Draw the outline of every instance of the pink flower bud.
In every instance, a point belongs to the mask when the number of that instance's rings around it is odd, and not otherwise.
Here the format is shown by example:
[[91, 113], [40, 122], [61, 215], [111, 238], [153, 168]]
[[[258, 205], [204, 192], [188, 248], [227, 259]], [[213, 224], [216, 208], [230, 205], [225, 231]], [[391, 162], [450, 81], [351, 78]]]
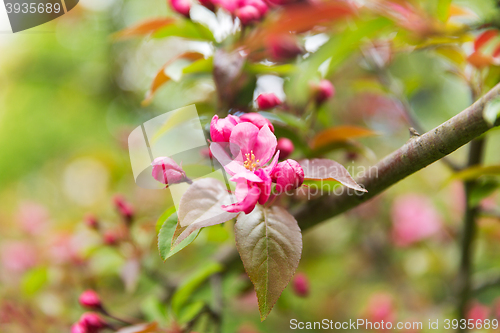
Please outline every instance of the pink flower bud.
[[489, 317], [490, 309], [489, 307], [480, 303], [476, 301], [474, 301], [470, 306], [467, 312], [466, 317], [468, 319], [474, 322], [475, 323], [478, 321], [483, 321]]
[[72, 325], [71, 329], [71, 333], [89, 333], [89, 332], [86, 328], [86, 327], [79, 323], [75, 323], [77, 324]]
[[158, 181], [164, 184], [169, 185], [180, 183], [186, 181], [186, 174], [180, 166], [172, 159], [168, 157], [158, 157], [153, 161], [152, 165], [153, 167], [152, 172], [152, 176]]
[[79, 299], [79, 303], [84, 307], [91, 309], [100, 309], [102, 308], [102, 304], [99, 296], [95, 291], [91, 290], [86, 290], [80, 295]]
[[243, 0], [241, 1], [242, 3], [244, 5], [239, 7], [247, 6], [251, 6], [254, 7], [258, 10], [260, 15], [263, 16], [267, 13], [268, 9], [268, 7], [266, 3], [264, 1], [260, 0]]
[[335, 89], [333, 85], [330, 81], [323, 79], [317, 84], [313, 85], [313, 90], [315, 95], [315, 99], [317, 104], [321, 104], [325, 102], [327, 100], [335, 95]]
[[97, 218], [93, 215], [90, 214], [85, 217], [84, 222], [88, 227], [94, 229], [98, 229], [98, 222]]
[[234, 11], [235, 16], [239, 18], [243, 26], [245, 26], [260, 20], [262, 16], [257, 8], [253, 6], [249, 6], [248, 5], [238, 8]]
[[258, 113], [246, 113], [239, 118], [243, 122], [248, 122], [253, 124], [259, 128], [260, 130], [264, 125], [268, 125], [268, 126], [272, 133], [273, 131], [274, 133], [274, 128], [272, 124], [269, 120]]
[[293, 143], [290, 139], [282, 137], [283, 138], [278, 139], [277, 143], [277, 147], [276, 149], [280, 151], [280, 158], [282, 159], [286, 159], [289, 155], [293, 153], [294, 149], [294, 147]]
[[188, 18], [189, 18], [190, 8], [190, 4], [189, 0], [170, 0], [171, 7], [177, 12], [182, 15]]
[[291, 159], [287, 160], [279, 163], [273, 171], [271, 176], [273, 181], [277, 183], [276, 188], [276, 193], [282, 193], [286, 191], [290, 191], [295, 189], [301, 186], [304, 180], [304, 172], [302, 168], [299, 163]]
[[262, 93], [256, 99], [259, 109], [264, 110], [268, 110], [273, 108], [281, 104], [282, 103], [280, 99], [273, 93]]
[[215, 11], [215, 5], [213, 1], [211, 0], [198, 0], [201, 5], [212, 11]]
[[107, 230], [103, 235], [103, 240], [106, 245], [108, 245], [112, 246], [117, 244], [119, 239], [119, 238], [116, 232], [111, 230]]
[[116, 207], [118, 211], [127, 221], [131, 220], [134, 214], [134, 211], [131, 205], [127, 202], [126, 202], [124, 198], [120, 196], [115, 196], [114, 201]]
[[89, 333], [92, 332], [97, 332], [102, 329], [108, 326], [108, 324], [98, 315], [96, 313], [88, 312], [89, 313], [85, 313], [80, 317], [79, 324], [79, 325], [83, 326]]
[[309, 281], [307, 277], [304, 273], [297, 273], [294, 278], [292, 286], [295, 294], [300, 297], [307, 297], [309, 294]]
[[212, 141], [217, 142], [229, 142], [230, 135], [233, 129], [237, 124], [241, 122], [239, 118], [233, 115], [229, 115], [225, 118], [220, 119], [216, 114], [212, 119], [210, 126], [210, 133]]
[[274, 59], [282, 61], [285, 60], [290, 60], [303, 53], [303, 49], [299, 46], [294, 38], [290, 37], [272, 38], [268, 44], [268, 48], [271, 55]]

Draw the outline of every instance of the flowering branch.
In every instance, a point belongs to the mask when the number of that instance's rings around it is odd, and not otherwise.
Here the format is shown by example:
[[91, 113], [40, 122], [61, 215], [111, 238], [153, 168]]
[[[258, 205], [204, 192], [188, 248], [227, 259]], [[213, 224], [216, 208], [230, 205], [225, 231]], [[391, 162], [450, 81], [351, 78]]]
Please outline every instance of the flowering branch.
[[[345, 212], [372, 198], [408, 176], [439, 160], [486, 132], [492, 127], [483, 119], [483, 111], [487, 103], [500, 96], [500, 83], [494, 87], [480, 99], [469, 107], [454, 117], [430, 131], [424, 134], [410, 138], [408, 142], [400, 148], [383, 159], [375, 166], [379, 172], [375, 175], [367, 175], [358, 179], [357, 182], [365, 187], [369, 191], [361, 195], [350, 195], [346, 192], [338, 196], [326, 196], [310, 203], [296, 211], [294, 215], [299, 223], [302, 230], [315, 226], [325, 220]], [[494, 124], [499, 126], [499, 120]]]

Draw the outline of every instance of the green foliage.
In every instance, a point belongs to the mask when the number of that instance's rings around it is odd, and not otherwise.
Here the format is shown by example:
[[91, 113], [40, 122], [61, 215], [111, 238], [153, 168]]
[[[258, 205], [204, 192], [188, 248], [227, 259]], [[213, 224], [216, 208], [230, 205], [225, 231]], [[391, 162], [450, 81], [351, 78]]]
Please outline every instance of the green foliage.
[[180, 251], [194, 241], [198, 235], [201, 229], [198, 229], [185, 238], [185, 239], [178, 244], [174, 245], [175, 241], [179, 234], [178, 231], [178, 217], [176, 212], [174, 212], [166, 219], [162, 226], [158, 235], [158, 247], [161, 257], [164, 261]]

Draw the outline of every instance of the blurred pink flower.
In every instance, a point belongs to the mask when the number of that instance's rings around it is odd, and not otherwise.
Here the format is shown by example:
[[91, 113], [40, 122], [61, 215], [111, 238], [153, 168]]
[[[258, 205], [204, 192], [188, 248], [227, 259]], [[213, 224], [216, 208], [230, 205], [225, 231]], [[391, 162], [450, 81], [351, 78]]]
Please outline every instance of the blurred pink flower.
[[102, 304], [99, 295], [93, 290], [86, 290], [80, 295], [79, 300], [80, 305], [87, 308], [96, 310], [102, 308]]
[[321, 104], [335, 95], [335, 88], [331, 82], [327, 80], [323, 79], [319, 83], [315, 84], [312, 85], [312, 89], [315, 96], [315, 99], [317, 104]]
[[46, 228], [48, 224], [50, 215], [46, 207], [40, 204], [34, 202], [26, 201], [20, 204], [18, 210], [17, 214], [17, 218], [23, 230], [33, 235], [38, 234]]
[[267, 47], [272, 58], [279, 61], [283, 61], [293, 59], [304, 52], [302, 48], [298, 44], [295, 38], [288, 36], [281, 36], [277, 37], [268, 39]]
[[114, 198], [114, 203], [116, 208], [120, 214], [121, 215], [129, 222], [130, 222], [134, 214], [134, 210], [130, 203], [128, 203], [122, 196], [118, 195], [117, 194]]
[[38, 258], [38, 253], [34, 246], [27, 242], [19, 241], [15, 241], [11, 242], [5, 243], [0, 246], [0, 257], [3, 268], [8, 271], [15, 273], [20, 273], [25, 271], [33, 267], [37, 264]]
[[170, 0], [171, 7], [177, 12], [182, 15], [189, 18], [190, 8], [191, 7], [190, 2], [189, 0]]
[[468, 311], [467, 312], [466, 317], [467, 319], [471, 319], [475, 322], [479, 320], [483, 321], [489, 317], [490, 309], [489, 307], [480, 303], [476, 301], [474, 301], [470, 306]]
[[437, 234], [442, 229], [442, 220], [432, 203], [428, 198], [422, 195], [414, 194], [408, 194], [396, 198], [392, 206], [391, 216], [393, 224], [392, 235], [393, 240], [396, 246], [405, 247], [417, 242], [428, 238]]
[[396, 310], [394, 306], [394, 302], [393, 298], [390, 294], [384, 293], [375, 293], [369, 298], [367, 306], [365, 311], [365, 315], [368, 321], [373, 322], [379, 322], [384, 321], [384, 323], [390, 322], [394, 322], [396, 318]]
[[263, 93], [258, 96], [256, 100], [258, 106], [260, 110], [268, 110], [273, 108], [281, 104], [282, 103], [280, 99], [273, 93]]
[[297, 273], [293, 279], [292, 284], [293, 290], [296, 295], [300, 297], [307, 297], [309, 294], [310, 289], [309, 286], [309, 281], [307, 277], [304, 273]]
[[290, 139], [283, 137], [277, 140], [277, 147], [276, 149], [280, 151], [280, 159], [285, 159], [290, 155], [292, 154], [294, 150], [294, 146], [293, 142]]

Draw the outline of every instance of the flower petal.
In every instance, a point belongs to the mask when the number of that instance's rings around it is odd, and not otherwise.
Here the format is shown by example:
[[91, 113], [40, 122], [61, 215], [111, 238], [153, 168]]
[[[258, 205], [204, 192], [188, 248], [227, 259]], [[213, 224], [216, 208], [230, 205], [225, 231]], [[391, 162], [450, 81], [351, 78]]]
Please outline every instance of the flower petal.
[[242, 201], [232, 205], [222, 206], [223, 209], [231, 213], [235, 213], [243, 211], [245, 214], [249, 214], [255, 207], [259, 198], [261, 190], [255, 186], [248, 190], [246, 197]]
[[232, 131], [229, 141], [231, 143], [230, 148], [231, 152], [233, 156], [237, 156], [241, 152], [242, 156], [243, 156], [253, 150], [257, 140], [258, 140], [258, 135], [260, 132], [257, 126], [247, 122], [242, 122], [244, 123], [237, 124]]
[[[220, 143], [212, 142], [210, 145], [210, 150], [214, 156], [217, 160], [224, 168], [230, 175], [234, 175], [238, 173], [248, 171], [243, 165], [243, 159], [241, 153], [234, 159], [231, 158], [224, 148], [229, 145], [226, 143]], [[230, 143], [229, 146], [233, 146]]]
[[240, 172], [236, 174], [231, 178], [230, 177], [230, 181], [238, 182], [242, 180], [245, 180], [253, 182], [263, 182], [263, 179], [259, 178], [259, 176], [255, 173], [251, 171], [245, 170], [244, 172]]
[[265, 124], [259, 131], [257, 136], [256, 141], [253, 147], [253, 151], [255, 155], [256, 159], [260, 160], [260, 165], [265, 165], [271, 158], [276, 151], [277, 141], [276, 136], [271, 132], [270, 128]]

